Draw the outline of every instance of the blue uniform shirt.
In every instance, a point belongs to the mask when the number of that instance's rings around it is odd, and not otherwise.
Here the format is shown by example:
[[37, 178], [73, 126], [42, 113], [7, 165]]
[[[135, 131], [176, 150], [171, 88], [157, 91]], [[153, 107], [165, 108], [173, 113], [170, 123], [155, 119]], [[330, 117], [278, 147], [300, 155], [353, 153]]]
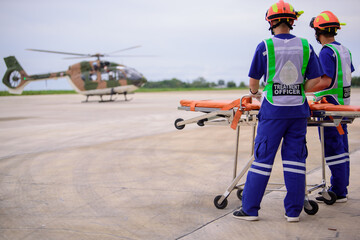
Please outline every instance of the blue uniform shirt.
[[[334, 51], [328, 47], [323, 47], [320, 52], [319, 54], [319, 58], [324, 74], [333, 79], [332, 80], [330, 87], [331, 86], [333, 85], [335, 80], [336, 74], [336, 57]], [[326, 96], [327, 101], [333, 104], [338, 105], [337, 101], [332, 97], [330, 96]], [[334, 41], [330, 44], [342, 45], [338, 42]], [[351, 64], [351, 73], [355, 70], [352, 63]]]
[[[310, 110], [307, 101], [302, 105], [298, 106], [277, 106], [273, 105], [264, 98], [259, 114], [263, 119], [281, 119], [302, 118], [306, 118], [310, 116]], [[267, 65], [267, 59], [265, 43], [261, 42], [257, 47], [253, 58], [249, 73], [249, 77], [260, 80], [264, 75], [264, 80], [266, 79]], [[309, 60], [305, 74], [306, 79], [311, 79], [319, 77], [323, 75], [323, 72], [320, 65], [319, 60], [313, 49], [311, 45], [310, 46], [311, 51]], [[274, 37], [282, 39], [291, 39], [295, 37], [294, 35], [290, 34], [279, 34]]]

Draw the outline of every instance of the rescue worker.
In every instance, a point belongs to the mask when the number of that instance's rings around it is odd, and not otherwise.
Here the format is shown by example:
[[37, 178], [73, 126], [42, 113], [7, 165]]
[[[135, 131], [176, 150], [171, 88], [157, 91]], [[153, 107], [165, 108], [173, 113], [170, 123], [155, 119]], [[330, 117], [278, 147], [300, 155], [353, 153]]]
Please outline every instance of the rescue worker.
[[306, 39], [299, 38], [289, 33], [293, 26], [294, 22], [303, 12], [296, 12], [291, 4], [281, 0], [271, 6], [267, 12], [265, 19], [269, 22], [271, 31], [274, 37], [265, 40], [258, 45], [249, 72], [250, 93], [259, 96], [259, 81], [264, 75], [265, 87], [261, 97], [261, 106], [258, 117], [259, 121], [255, 143], [254, 153], [255, 159], [248, 172], [242, 199], [242, 208], [234, 212], [233, 217], [251, 221], [258, 220], [258, 212], [272, 169], [275, 156], [282, 139], [283, 141], [281, 151], [285, 182], [287, 193], [284, 200], [285, 216], [288, 222], [297, 222], [303, 207], [305, 195], [305, 160], [307, 156], [306, 139], [307, 119], [310, 115], [310, 110], [305, 95], [305, 91], [314, 87], [320, 80], [322, 73], [318, 59], [312, 47]]
[[[323, 46], [319, 54], [320, 63], [324, 72], [323, 80], [328, 82], [329, 87], [322, 91], [316, 92], [315, 95], [318, 99], [324, 97], [328, 102], [337, 105], [350, 105], [351, 74], [354, 70], [352, 63], [351, 54], [349, 50], [334, 39], [337, 34], [337, 30], [341, 29], [340, 25], [346, 25], [339, 22], [338, 18], [330, 11], [324, 11], [310, 21], [310, 25], [315, 31], [316, 40]], [[330, 179], [331, 183], [329, 190], [335, 193], [337, 197], [336, 202], [346, 202], [348, 193], [347, 188], [349, 184], [349, 157], [347, 125], [343, 124], [344, 135], [340, 135], [336, 127], [324, 127], [325, 159], [331, 171], [332, 175]], [[320, 196], [315, 199], [321, 202], [325, 200], [323, 196]]]

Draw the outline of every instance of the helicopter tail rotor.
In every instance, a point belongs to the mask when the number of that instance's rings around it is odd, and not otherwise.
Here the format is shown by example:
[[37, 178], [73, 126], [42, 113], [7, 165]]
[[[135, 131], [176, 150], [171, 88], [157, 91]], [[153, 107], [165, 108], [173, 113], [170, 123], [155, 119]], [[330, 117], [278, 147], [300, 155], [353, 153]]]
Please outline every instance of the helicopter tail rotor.
[[24, 88], [27, 84], [26, 78], [28, 77], [28, 76], [14, 56], [11, 56], [4, 58], [5, 63], [7, 67], [7, 71], [5, 73], [3, 77], [3, 84], [7, 86], [10, 93], [15, 94], [21, 94]]

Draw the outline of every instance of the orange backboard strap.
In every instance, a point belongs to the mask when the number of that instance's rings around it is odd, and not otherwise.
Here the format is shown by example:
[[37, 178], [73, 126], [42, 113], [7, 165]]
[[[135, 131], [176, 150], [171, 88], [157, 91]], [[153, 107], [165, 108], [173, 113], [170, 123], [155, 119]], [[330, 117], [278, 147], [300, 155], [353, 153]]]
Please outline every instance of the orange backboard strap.
[[235, 100], [229, 104], [226, 105], [221, 108], [221, 110], [229, 110], [235, 107], [239, 107], [240, 105], [240, 99], [237, 99]]
[[231, 124], [231, 128], [235, 130], [236, 130], [237, 126], [242, 114], [242, 111], [240, 109], [239, 107], [235, 114], [233, 120]]
[[[339, 123], [338, 127], [337, 125], [336, 128], [340, 135], [344, 135], [345, 133], [343, 129], [341, 124]], [[333, 121], [333, 117], [331, 116], [328, 117]]]
[[[235, 104], [236, 103], [239, 107], [236, 112], [234, 116], [233, 120], [231, 124], [231, 128], [235, 130], [236, 130], [238, 123], [244, 110], [247, 111], [251, 110], [254, 105], [252, 103], [252, 98], [250, 97], [243, 97], [241, 101], [241, 107], [240, 106], [240, 99], [237, 100], [232, 103], [233, 104]], [[231, 104], [228, 105], [231, 106]], [[242, 107], [242, 110], [241, 108]]]

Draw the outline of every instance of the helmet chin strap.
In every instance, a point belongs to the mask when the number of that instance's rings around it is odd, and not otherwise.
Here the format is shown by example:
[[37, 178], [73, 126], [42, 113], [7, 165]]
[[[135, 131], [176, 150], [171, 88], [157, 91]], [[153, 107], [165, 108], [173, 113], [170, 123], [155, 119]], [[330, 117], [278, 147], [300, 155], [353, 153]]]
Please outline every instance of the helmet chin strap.
[[271, 23], [272, 22], [269, 22], [270, 26], [269, 30], [271, 30], [271, 34], [274, 35], [274, 33], [273, 29], [277, 27], [283, 23], [285, 23], [290, 29], [291, 31], [293, 28], [293, 26], [287, 21], [283, 19], [280, 20], [280, 21], [272, 26]]

